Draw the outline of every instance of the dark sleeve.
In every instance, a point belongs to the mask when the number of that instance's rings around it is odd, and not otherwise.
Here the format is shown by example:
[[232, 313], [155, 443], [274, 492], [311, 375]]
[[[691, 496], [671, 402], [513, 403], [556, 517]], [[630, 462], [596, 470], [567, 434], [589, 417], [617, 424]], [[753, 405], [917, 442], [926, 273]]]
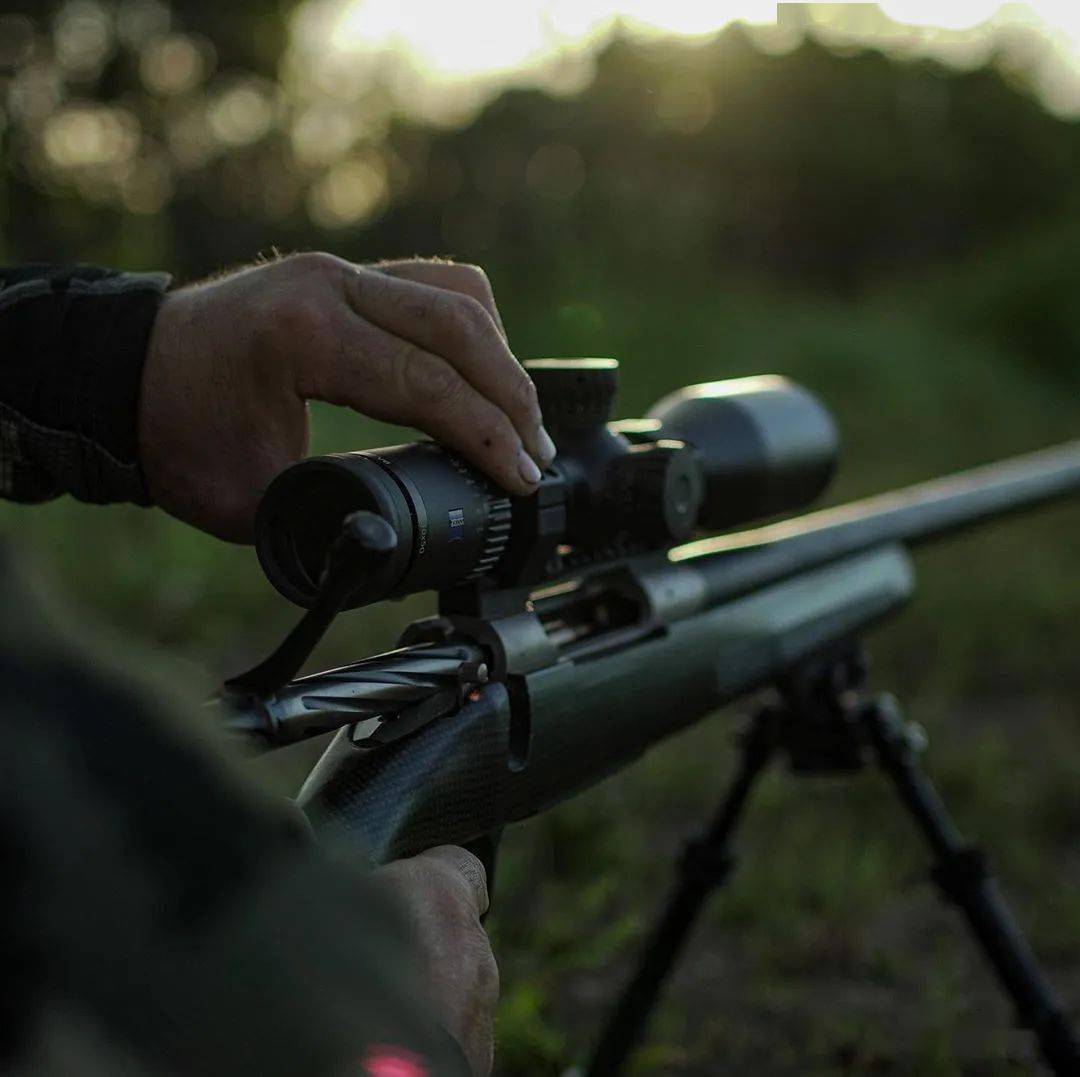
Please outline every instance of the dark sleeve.
[[132, 274], [86, 266], [68, 267], [31, 265], [0, 269], [0, 497], [23, 502], [40, 502], [68, 492], [82, 501], [149, 503], [137, 460], [136, 417], [141, 372], [153, 321], [170, 277], [161, 273]]
[[[425, 1077], [461, 1077], [468, 1072], [459, 1049], [428, 1013], [403, 919], [358, 865], [333, 858], [314, 843], [280, 802], [248, 786], [212, 746], [199, 717], [110, 667], [110, 661], [67, 642], [35, 616], [38, 600], [16, 585], [0, 558], [0, 731], [4, 749], [0, 756], [0, 953], [1, 1044], [17, 1046], [0, 1063], [4, 1073], [107, 1072], [225, 1077], [251, 1073], [266, 1077], [374, 1077], [391, 1073]], [[74, 1070], [63, 1061], [64, 1052], [82, 1060]]]

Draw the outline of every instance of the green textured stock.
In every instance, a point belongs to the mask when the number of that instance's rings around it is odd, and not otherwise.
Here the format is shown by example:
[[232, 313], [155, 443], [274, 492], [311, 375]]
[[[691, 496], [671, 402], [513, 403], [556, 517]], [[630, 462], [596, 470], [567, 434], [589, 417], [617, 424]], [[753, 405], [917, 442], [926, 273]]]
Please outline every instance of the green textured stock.
[[858, 632], [898, 607], [912, 593], [913, 577], [907, 554], [899, 546], [888, 546], [843, 560], [720, 606], [692, 614], [614, 652], [577, 661], [563, 660], [519, 678], [513, 708], [506, 685], [491, 684], [456, 714], [435, 721], [407, 738], [368, 751], [352, 745], [347, 729], [339, 733], [304, 785], [300, 802], [314, 818], [334, 823], [360, 842], [378, 863], [441, 843], [462, 843], [549, 807], [628, 764], [651, 746], [760, 685], [771, 683], [807, 657]]

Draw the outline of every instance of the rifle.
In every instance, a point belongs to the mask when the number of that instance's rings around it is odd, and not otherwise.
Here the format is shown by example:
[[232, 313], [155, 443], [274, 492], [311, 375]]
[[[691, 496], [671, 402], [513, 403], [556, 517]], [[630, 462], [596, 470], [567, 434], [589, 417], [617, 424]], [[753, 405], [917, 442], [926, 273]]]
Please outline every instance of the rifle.
[[[379, 863], [441, 844], [466, 844], [493, 870], [498, 836], [506, 825], [539, 813], [632, 763], [652, 745], [760, 688], [775, 687], [778, 701], [761, 707], [742, 741], [741, 765], [713, 820], [683, 851], [675, 888], [609, 1021], [587, 1074], [617, 1073], [636, 1042], [705, 899], [730, 874], [730, 842], [756, 778], [774, 756], [785, 754], [796, 773], [851, 772], [876, 759], [936, 857], [933, 876], [944, 897], [957, 905], [1054, 1073], [1080, 1073], [1080, 1043], [977, 850], [963, 841], [916, 760], [925, 740], [891, 696], [868, 694], [860, 642], [866, 630], [898, 610], [914, 593], [911, 549], [960, 530], [1080, 492], [1080, 441], [842, 506], [743, 530], [749, 522], [802, 509], [823, 491], [833, 472], [839, 442], [830, 415], [811, 394], [783, 378], [768, 376], [691, 387], [665, 397], [641, 420], [611, 422], [618, 368], [612, 360], [541, 360], [528, 364], [559, 453], [532, 498], [509, 499], [457, 457], [428, 442], [311, 459], [287, 469], [271, 484], [258, 510], [256, 547], [269, 580], [308, 612], [273, 655], [223, 689], [227, 726], [245, 741], [267, 749], [338, 730], [304, 784], [298, 801], [315, 821], [332, 823]], [[293, 679], [334, 616], [349, 607], [436, 589], [439, 613], [406, 627], [397, 650], [330, 671]]]

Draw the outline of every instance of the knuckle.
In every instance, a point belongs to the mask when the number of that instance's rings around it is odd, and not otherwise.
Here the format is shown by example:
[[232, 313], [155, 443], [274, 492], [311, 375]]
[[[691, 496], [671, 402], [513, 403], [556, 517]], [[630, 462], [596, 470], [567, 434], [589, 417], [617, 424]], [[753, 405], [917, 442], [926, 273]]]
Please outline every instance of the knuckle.
[[518, 365], [517, 371], [514, 375], [513, 398], [514, 405], [529, 417], [539, 419], [539, 408], [538, 393], [534, 382], [525, 370]]
[[306, 251], [292, 254], [281, 260], [279, 264], [288, 268], [290, 272], [302, 277], [310, 276], [319, 277], [341, 272], [342, 265], [341, 260], [335, 256], [321, 251]]
[[492, 295], [492, 290], [489, 277], [483, 268], [478, 265], [465, 263], [456, 263], [455, 267], [463, 286], [468, 289], [470, 294], [488, 297]]
[[407, 343], [396, 361], [404, 396], [418, 406], [424, 407], [438, 404], [444, 406], [453, 405], [460, 391], [460, 384], [453, 371], [445, 362]]
[[490, 318], [482, 304], [472, 296], [456, 295], [448, 302], [446, 314], [450, 329], [461, 340], [469, 344], [474, 344], [486, 336], [490, 325]]
[[435, 864], [427, 868], [429, 892], [432, 902], [440, 908], [440, 920], [447, 932], [460, 942], [465, 952], [473, 953], [478, 941], [482, 941], [485, 948], [490, 949], [487, 937], [480, 926], [477, 917], [475, 892], [471, 884], [454, 868], [445, 864]]
[[483, 283], [487, 283], [489, 278], [485, 270], [479, 265], [474, 263], [458, 262], [452, 264], [458, 271], [472, 279]]

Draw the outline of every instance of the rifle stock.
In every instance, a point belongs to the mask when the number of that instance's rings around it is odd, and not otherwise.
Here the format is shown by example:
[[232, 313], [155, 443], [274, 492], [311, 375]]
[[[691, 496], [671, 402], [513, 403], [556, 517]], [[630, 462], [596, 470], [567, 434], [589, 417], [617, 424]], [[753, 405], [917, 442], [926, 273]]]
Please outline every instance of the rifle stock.
[[731, 602], [710, 606], [654, 629], [614, 651], [571, 656], [483, 688], [456, 713], [433, 722], [408, 737], [369, 749], [353, 744], [348, 728], [339, 732], [305, 783], [299, 801], [314, 818], [332, 823], [359, 842], [376, 863], [415, 853], [439, 843], [464, 843], [550, 807], [629, 764], [651, 746], [755, 688], [776, 681], [803, 660], [856, 633], [895, 610], [913, 593], [913, 573], [905, 550], [890, 544], [775, 584]]

